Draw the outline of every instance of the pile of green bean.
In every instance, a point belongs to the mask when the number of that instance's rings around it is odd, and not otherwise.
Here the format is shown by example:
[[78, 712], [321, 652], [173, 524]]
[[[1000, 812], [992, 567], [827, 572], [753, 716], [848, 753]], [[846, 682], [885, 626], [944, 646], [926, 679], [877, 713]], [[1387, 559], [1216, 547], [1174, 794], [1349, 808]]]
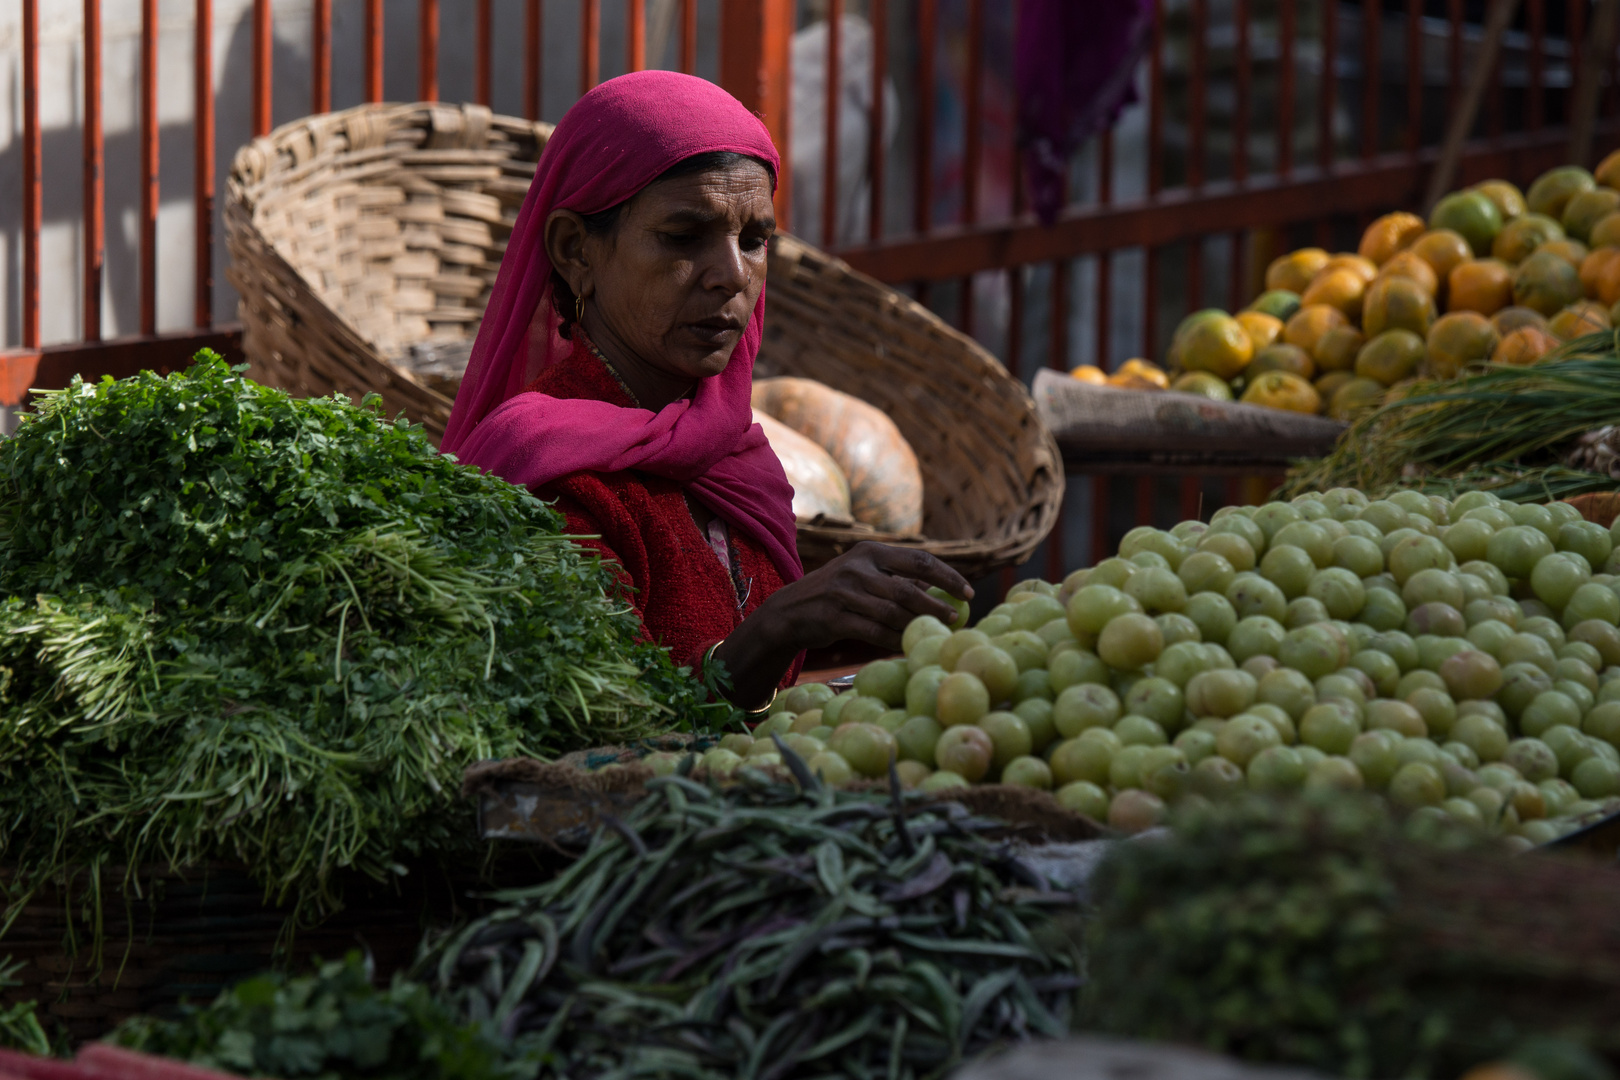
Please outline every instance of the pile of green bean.
[[491, 1019], [524, 1050], [551, 1062], [559, 1075], [785, 1077], [932, 1077], [992, 1048], [1025, 1038], [1065, 1034], [1079, 967], [1073, 947], [1048, 917], [1073, 909], [1074, 896], [1054, 890], [1006, 844], [992, 839], [999, 823], [973, 816], [957, 803], [927, 801], [915, 795], [836, 792], [817, 784], [788, 749], [783, 753], [801, 783], [780, 783], [748, 768], [724, 791], [679, 775], [653, 780], [650, 793], [624, 820], [611, 820], [568, 872], [543, 885], [498, 894], [504, 906], [439, 944], [428, 956], [442, 991], [474, 1020]]

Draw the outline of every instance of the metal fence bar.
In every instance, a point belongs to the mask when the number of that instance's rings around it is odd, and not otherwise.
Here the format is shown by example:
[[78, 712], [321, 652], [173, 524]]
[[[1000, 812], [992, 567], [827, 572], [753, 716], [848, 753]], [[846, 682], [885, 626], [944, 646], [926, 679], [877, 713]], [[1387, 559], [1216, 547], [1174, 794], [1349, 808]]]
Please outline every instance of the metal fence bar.
[[100, 0], [84, 0], [83, 143], [83, 255], [82, 338], [88, 342], [100, 341], [102, 334], [102, 292], [105, 267], [104, 206], [104, 147], [102, 109], [102, 33]]
[[[1286, 177], [1293, 168], [1293, 120], [1295, 69], [1294, 44], [1296, 19], [1295, 0], [1279, 0], [1279, 41], [1278, 68], [1277, 173]], [[1324, 13], [1324, 33], [1332, 23], [1335, 2], [1323, 3]], [[1331, 46], [1324, 45], [1325, 66], [1330, 69]]]
[[627, 66], [630, 72], [643, 71], [646, 67], [646, 33], [645, 0], [627, 0]]
[[142, 0], [140, 40], [140, 108], [139, 131], [140, 154], [139, 319], [140, 333], [150, 335], [156, 334], [157, 288], [157, 221], [159, 205], [159, 136], [158, 115], [157, 44], [159, 29], [157, 0]]
[[679, 66], [681, 71], [688, 74], [695, 74], [696, 68], [697, 11], [696, 0], [680, 0], [680, 39]]
[[40, 342], [39, 312], [40, 308], [40, 237], [42, 229], [42, 196], [41, 135], [39, 120], [39, 19], [38, 0], [22, 0], [23, 66], [23, 259], [21, 343], [25, 349], [38, 349]]
[[331, 111], [331, 0], [313, 0], [312, 7], [311, 57], [312, 75], [311, 108], [314, 113], [325, 113]]
[[[1164, 0], [1154, 0], [1149, 52], [1148, 103], [1148, 164], [1147, 191], [1150, 199], [1160, 192], [1163, 182], [1163, 159], [1162, 154], [1164, 102], [1163, 95]], [[1158, 251], [1150, 244], [1144, 252], [1143, 283], [1144, 302], [1143, 357], [1155, 356], [1158, 278]]]
[[[963, 195], [962, 224], [971, 226], [979, 221], [979, 185], [982, 151], [982, 106], [984, 26], [983, 0], [968, 0], [966, 30], [968, 42], [968, 60], [964, 90], [965, 106], [964, 114]], [[971, 337], [974, 329], [973, 275], [966, 275], [961, 281], [959, 328]]]
[[918, 54], [916, 79], [917, 113], [915, 144], [915, 232], [924, 236], [930, 231], [932, 223], [932, 195], [934, 50], [936, 45], [937, 23], [937, 0], [917, 0], [917, 35]]
[[365, 41], [364, 64], [365, 100], [369, 103], [381, 102], [384, 96], [383, 73], [383, 56], [384, 32], [382, 0], [365, 0], [364, 31]]
[[1421, 143], [1423, 110], [1423, 86], [1421, 21], [1423, 12], [1421, 0], [1406, 0], [1406, 44], [1407, 115], [1405, 134], [1405, 148], [1409, 154], [1416, 155]]
[[886, 0], [869, 0], [869, 19], [872, 25], [873, 43], [872, 117], [869, 135], [868, 168], [870, 194], [868, 232], [870, 239], [875, 242], [883, 237], [883, 219], [885, 163], [885, 146], [883, 136], [885, 120], [885, 95], [884, 90], [887, 68], [888, 31]]
[[[1248, 138], [1251, 80], [1252, 75], [1248, 33], [1249, 0], [1235, 0], [1234, 11], [1236, 34], [1234, 45], [1234, 80], [1233, 143], [1231, 173], [1234, 184], [1244, 184], [1248, 178]], [[1228, 298], [1230, 308], [1235, 311], [1243, 305], [1246, 284], [1244, 280], [1244, 233], [1240, 230], [1231, 233]]]
[[252, 62], [252, 132], [255, 138], [269, 133], [272, 122], [272, 96], [273, 34], [271, 0], [254, 0], [251, 42]]
[[[1463, 0], [1448, 0], [1448, 17], [1449, 21], [1447, 111], [1448, 117], [1455, 112], [1460, 98], [1462, 78], [1462, 46]], [[1582, 0], [1574, 0], [1578, 5]]]
[[424, 101], [437, 101], [439, 96], [438, 54], [440, 25], [438, 0], [419, 0], [418, 66], [419, 84], [418, 99]]
[[199, 329], [207, 329], [213, 325], [213, 214], [215, 195], [215, 131], [212, 52], [212, 0], [196, 0], [194, 41], [194, 234], [194, 274], [193, 323]]
[[543, 33], [543, 15], [542, 0], [526, 0], [524, 48], [524, 106], [526, 118], [532, 121], [540, 119], [542, 106], [542, 87], [541, 76]]
[[475, 70], [475, 99], [478, 104], [488, 107], [492, 104], [493, 0], [478, 0], [476, 15]]
[[826, 76], [824, 99], [824, 134], [822, 212], [822, 245], [830, 249], [835, 246], [837, 235], [839, 120], [841, 97], [841, 35], [844, 0], [828, 0]]
[[1363, 0], [1364, 23], [1363, 36], [1363, 84], [1361, 156], [1365, 158], [1374, 156], [1378, 151], [1379, 129], [1378, 120], [1379, 102], [1380, 35], [1382, 20], [1381, 0]]
[[583, 96], [599, 82], [599, 59], [600, 9], [599, 0], [581, 0], [581, 37], [580, 92]]
[[1543, 82], [1544, 72], [1544, 52], [1545, 8], [1543, 0], [1528, 0], [1527, 5], [1531, 46], [1529, 58], [1530, 70], [1529, 92], [1528, 96], [1529, 126], [1531, 130], [1540, 130], [1545, 124], [1545, 99]]

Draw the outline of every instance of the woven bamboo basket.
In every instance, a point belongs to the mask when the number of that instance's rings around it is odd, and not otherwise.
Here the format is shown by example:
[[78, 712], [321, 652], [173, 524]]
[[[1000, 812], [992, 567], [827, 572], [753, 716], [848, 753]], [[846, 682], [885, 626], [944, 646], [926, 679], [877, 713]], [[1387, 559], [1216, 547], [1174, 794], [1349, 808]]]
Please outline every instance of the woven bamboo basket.
[[[266, 904], [263, 891], [240, 866], [218, 865], [186, 872], [156, 867], [143, 870], [141, 897], [127, 897], [121, 887], [122, 870], [103, 867], [100, 889], [81, 873], [70, 888], [41, 889], [19, 908], [5, 912], [11, 922], [0, 941], [0, 953], [22, 964], [13, 984], [0, 991], [0, 1004], [34, 1000], [47, 1029], [60, 1024], [76, 1042], [100, 1037], [129, 1015], [170, 1009], [183, 999], [205, 1004], [235, 982], [270, 968], [279, 955], [288, 911]], [[317, 927], [292, 936], [291, 960], [338, 959], [354, 948], [370, 952], [383, 979], [410, 966], [429, 919], [428, 912], [396, 896], [368, 902], [357, 896], [356, 902]], [[99, 947], [93, 934], [100, 925]]]
[[[513, 222], [551, 128], [468, 105], [417, 104], [362, 107], [287, 124], [239, 151], [228, 183], [225, 222], [232, 263], [227, 275], [240, 294], [245, 350], [255, 378], [302, 395], [379, 393], [389, 412], [401, 412], [441, 437], [464, 363]], [[791, 236], [779, 235], [770, 248], [767, 333], [757, 366], [758, 374], [807, 376], [864, 399], [891, 415], [916, 452], [924, 481], [923, 535], [902, 537], [849, 526], [800, 523], [800, 553], [813, 568], [867, 538], [925, 548], [973, 578], [1024, 561], [1057, 521], [1065, 481], [1058, 447], [1038, 419], [1029, 393], [988, 352], [914, 301]]]

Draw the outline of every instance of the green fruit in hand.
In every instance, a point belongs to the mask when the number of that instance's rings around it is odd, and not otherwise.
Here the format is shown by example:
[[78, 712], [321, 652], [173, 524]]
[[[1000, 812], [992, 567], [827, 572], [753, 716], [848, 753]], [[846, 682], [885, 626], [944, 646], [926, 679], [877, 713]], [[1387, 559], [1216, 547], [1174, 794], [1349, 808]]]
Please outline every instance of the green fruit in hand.
[[953, 608], [957, 614], [955, 621], [947, 625], [954, 629], [961, 629], [967, 626], [970, 615], [970, 606], [967, 600], [962, 599], [952, 596], [940, 587], [934, 586], [926, 590], [929, 596]]

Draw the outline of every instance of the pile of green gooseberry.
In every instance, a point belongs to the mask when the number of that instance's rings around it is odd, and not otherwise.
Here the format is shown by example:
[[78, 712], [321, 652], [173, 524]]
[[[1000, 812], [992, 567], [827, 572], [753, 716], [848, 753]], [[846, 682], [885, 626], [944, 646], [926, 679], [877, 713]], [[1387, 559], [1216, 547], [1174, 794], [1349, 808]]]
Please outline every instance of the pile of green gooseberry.
[[978, 625], [954, 629], [929, 615], [914, 620], [903, 635], [904, 657], [868, 663], [846, 693], [808, 684], [785, 693], [752, 735], [730, 735], [703, 760], [713, 773], [778, 761], [775, 733], [830, 784], [886, 776], [893, 759], [903, 783], [929, 791], [989, 781], [1052, 790], [1064, 806], [1129, 831], [1152, 826], [1179, 800], [1216, 799], [1244, 788], [1278, 792], [1307, 788], [1378, 790], [1410, 814], [1461, 820], [1531, 844], [1547, 842], [1620, 803], [1620, 531], [1588, 522], [1569, 504], [1524, 505], [1475, 490], [1452, 501], [1406, 490], [1375, 501], [1350, 488], [1282, 502], [1220, 509], [1209, 523], [1188, 520], [1167, 531], [1142, 526], [1125, 535], [1117, 556], [1054, 583], [1023, 580]]

